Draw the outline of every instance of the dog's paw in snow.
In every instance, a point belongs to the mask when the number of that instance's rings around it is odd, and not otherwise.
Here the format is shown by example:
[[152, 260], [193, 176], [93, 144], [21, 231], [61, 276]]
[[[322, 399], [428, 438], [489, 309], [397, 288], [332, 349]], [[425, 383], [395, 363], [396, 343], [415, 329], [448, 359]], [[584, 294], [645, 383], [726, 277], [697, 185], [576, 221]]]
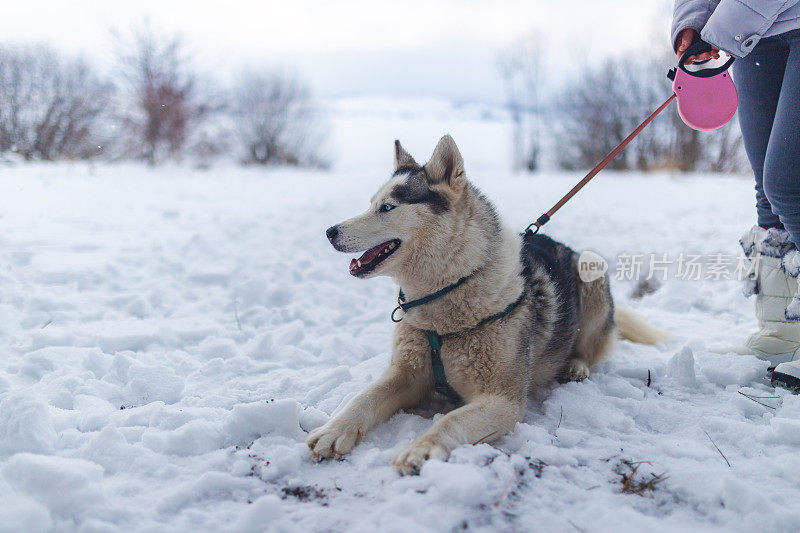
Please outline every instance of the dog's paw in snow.
[[310, 449], [315, 460], [337, 458], [350, 452], [358, 442], [362, 439], [365, 432], [362, 426], [354, 421], [346, 421], [334, 420], [312, 431], [306, 439], [306, 443]]
[[395, 457], [392, 463], [402, 475], [418, 475], [424, 462], [430, 459], [435, 459], [446, 460], [448, 456], [448, 451], [434, 440], [423, 436], [411, 444], [400, 451]]
[[590, 376], [590, 369], [583, 360], [573, 359], [567, 364], [567, 376], [570, 381], [582, 381], [586, 379]]

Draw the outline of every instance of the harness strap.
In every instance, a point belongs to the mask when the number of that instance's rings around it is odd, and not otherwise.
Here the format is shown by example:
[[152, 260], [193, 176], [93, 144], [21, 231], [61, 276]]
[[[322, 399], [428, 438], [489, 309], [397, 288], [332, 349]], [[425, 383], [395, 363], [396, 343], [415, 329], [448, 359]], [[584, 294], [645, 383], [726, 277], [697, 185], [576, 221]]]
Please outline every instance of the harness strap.
[[511, 313], [522, 301], [526, 295], [526, 291], [523, 290], [518, 299], [507, 306], [504, 310], [483, 319], [476, 325], [460, 332], [453, 332], [444, 335], [444, 338], [456, 335], [463, 332], [479, 328], [484, 325], [495, 320], [502, 318]]
[[434, 387], [435, 391], [455, 401], [461, 401], [460, 395], [451, 387], [447, 381], [443, 363], [441, 357], [441, 349], [444, 339], [456, 336], [465, 332], [475, 330], [493, 321], [503, 318], [512, 312], [522, 301], [526, 295], [526, 291], [523, 291], [517, 300], [508, 305], [504, 310], [483, 319], [479, 323], [472, 327], [460, 331], [447, 333], [443, 335], [435, 331], [425, 330], [431, 350], [430, 355], [434, 381]]
[[449, 384], [446, 378], [444, 367], [441, 357], [441, 349], [442, 337], [437, 333], [433, 331], [427, 331], [428, 342], [431, 348], [430, 356], [434, 381], [434, 390], [438, 393], [443, 395], [457, 402], [461, 400], [459, 395]]

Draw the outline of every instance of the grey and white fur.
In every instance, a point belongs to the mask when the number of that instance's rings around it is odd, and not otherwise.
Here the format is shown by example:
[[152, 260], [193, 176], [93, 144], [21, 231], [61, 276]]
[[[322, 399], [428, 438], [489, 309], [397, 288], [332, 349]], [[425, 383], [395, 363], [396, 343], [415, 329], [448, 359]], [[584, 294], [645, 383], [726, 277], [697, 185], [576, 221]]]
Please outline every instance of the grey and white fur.
[[[544, 235], [518, 234], [504, 226], [492, 204], [466, 178], [463, 161], [455, 142], [448, 134], [439, 141], [429, 162], [421, 166], [395, 141], [395, 175], [376, 192], [367, 211], [328, 229], [327, 235], [334, 248], [345, 253], [366, 252], [351, 263], [351, 274], [358, 277], [390, 276], [400, 285], [409, 301], [428, 295], [467, 275], [467, 281], [440, 298], [410, 310], [395, 328], [390, 366], [378, 380], [357, 395], [339, 414], [307, 437], [307, 443], [315, 458], [330, 458], [349, 453], [370, 429], [400, 410], [416, 407], [430, 396], [434, 384], [427, 331], [450, 334], [441, 347], [441, 356], [448, 382], [464, 403], [438, 419], [430, 429], [398, 453], [392, 463], [403, 473], [416, 473], [428, 459], [445, 459], [456, 446], [493, 441], [509, 433], [524, 415], [528, 396], [560, 380], [581, 380], [590, 376], [590, 367], [606, 357], [616, 334], [633, 341], [652, 344], [664, 338], [662, 333], [637, 320], [630, 312], [614, 308], [607, 275], [586, 283], [578, 276], [578, 253]], [[525, 291], [525, 298], [508, 315], [477, 327], [482, 320], [509, 307]]]

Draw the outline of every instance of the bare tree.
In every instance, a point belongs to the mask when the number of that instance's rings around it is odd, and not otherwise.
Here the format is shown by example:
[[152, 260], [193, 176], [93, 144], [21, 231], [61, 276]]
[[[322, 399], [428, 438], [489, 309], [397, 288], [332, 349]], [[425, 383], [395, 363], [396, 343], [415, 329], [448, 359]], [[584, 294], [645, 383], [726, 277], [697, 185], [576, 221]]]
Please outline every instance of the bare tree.
[[201, 100], [197, 86], [197, 78], [190, 66], [191, 62], [180, 37], [161, 34], [146, 23], [132, 31], [128, 37], [118, 36], [118, 46], [117, 57], [121, 100], [118, 115], [121, 133], [127, 135], [125, 151], [126, 156], [144, 160], [151, 166], [168, 159], [179, 160], [183, 155], [191, 129], [206, 116], [209, 107]]
[[[657, 57], [623, 57], [606, 59], [600, 66], [586, 68], [580, 76], [569, 83], [560, 104], [559, 125], [554, 132], [559, 151], [557, 156], [560, 166], [571, 170], [591, 167], [605, 156], [670, 94], [671, 86], [664, 74], [674, 62], [674, 55]], [[674, 106], [653, 122], [619, 155], [609, 164], [609, 168], [647, 170], [669, 168], [684, 171], [737, 171], [742, 169], [741, 136], [734, 122], [712, 132], [698, 132], [685, 125], [677, 114]]]
[[242, 74], [233, 92], [234, 96], [232, 115], [242, 150], [242, 161], [247, 164], [272, 164], [314, 166], [327, 166], [319, 150], [323, 135], [319, 111], [312, 98], [308, 87], [294, 75], [274, 71], [257, 73], [249, 72]]
[[541, 81], [541, 52], [539, 42], [535, 35], [518, 39], [498, 56], [497, 66], [504, 83], [506, 92], [506, 103], [513, 125], [512, 139], [513, 151], [513, 165], [515, 169], [533, 171], [538, 167], [541, 149], [541, 114], [539, 88]]
[[[556, 144], [559, 148], [556, 158], [560, 166], [572, 170], [590, 167], [605, 156], [630, 131], [631, 117], [638, 116], [635, 109], [631, 109], [630, 95], [632, 94], [631, 88], [626, 86], [628, 82], [636, 82], [628, 77], [626, 68], [620, 69], [620, 65], [612, 60], [606, 60], [601, 66], [584, 69], [581, 75], [569, 83], [558, 103], [559, 117], [554, 133]], [[631, 168], [631, 161], [636, 159], [631, 149], [616, 158], [609, 164], [609, 168], [621, 170]]]
[[709, 135], [710, 141], [706, 159], [703, 165], [703, 170], [708, 170], [714, 172], [741, 172], [751, 169], [744, 150], [743, 141], [737, 118], [735, 117], [730, 123], [713, 132]]
[[54, 160], [64, 158], [89, 158], [102, 153], [105, 139], [101, 132], [100, 122], [111, 92], [111, 87], [98, 78], [88, 64], [81, 60], [62, 59], [50, 48], [40, 45], [32, 47], [0, 47], [0, 152], [15, 151], [27, 159]]

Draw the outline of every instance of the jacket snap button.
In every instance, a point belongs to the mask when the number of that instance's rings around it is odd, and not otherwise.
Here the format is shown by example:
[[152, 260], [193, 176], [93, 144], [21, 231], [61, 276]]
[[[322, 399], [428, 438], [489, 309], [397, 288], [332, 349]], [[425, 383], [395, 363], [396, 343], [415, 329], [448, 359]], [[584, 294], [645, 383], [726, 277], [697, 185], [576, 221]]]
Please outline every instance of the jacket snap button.
[[736, 35], [735, 38], [736, 41], [741, 41], [742, 37], [741, 35]]

